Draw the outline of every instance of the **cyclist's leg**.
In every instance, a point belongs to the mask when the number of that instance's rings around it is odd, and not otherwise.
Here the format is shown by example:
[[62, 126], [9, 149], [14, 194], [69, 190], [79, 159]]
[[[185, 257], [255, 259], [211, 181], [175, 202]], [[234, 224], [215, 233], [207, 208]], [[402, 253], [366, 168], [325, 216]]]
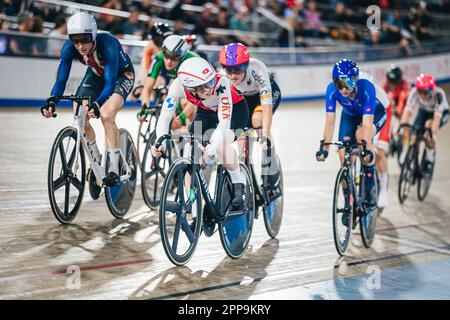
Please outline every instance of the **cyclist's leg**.
[[248, 110], [245, 99], [244, 99], [239, 102], [234, 104], [232, 113], [230, 129], [225, 139], [223, 139], [217, 149], [217, 153], [219, 160], [227, 169], [230, 175], [234, 191], [234, 196], [232, 200], [232, 205], [236, 208], [242, 206], [245, 189], [246, 182], [245, 177], [240, 170], [238, 159], [238, 155], [236, 151], [232, 146], [232, 143], [239, 137], [240, 137], [243, 130], [247, 124], [249, 116]]
[[[372, 127], [368, 129], [363, 127], [359, 127], [356, 132], [356, 137], [358, 142], [369, 139], [367, 142], [367, 150], [373, 152], [372, 138], [379, 132], [380, 132], [385, 123], [387, 119], [387, 114], [385, 108], [380, 104], [378, 104], [375, 111]], [[361, 161], [362, 165], [366, 174], [366, 188], [367, 194], [366, 198], [368, 207], [371, 208], [375, 208], [377, 205], [377, 200], [375, 184], [375, 157], [369, 162], [365, 161], [362, 158]]]
[[119, 141], [119, 130], [115, 123], [116, 116], [118, 112], [122, 107], [127, 97], [130, 93], [133, 87], [135, 78], [133, 66], [131, 64], [117, 80], [114, 92], [103, 105], [100, 110], [100, 117], [105, 130], [105, 143], [108, 155], [110, 160], [109, 165], [109, 171], [103, 182], [107, 185], [112, 186], [118, 184], [120, 181], [119, 162], [120, 158]]
[[392, 115], [392, 106], [388, 106], [387, 110], [387, 118], [386, 122], [374, 139], [374, 144], [376, 148], [376, 166], [379, 177], [380, 183], [379, 187], [378, 204], [379, 208], [385, 208], [388, 203], [388, 167], [387, 154], [389, 150], [390, 138]]
[[[95, 100], [99, 95], [103, 87], [104, 83], [103, 79], [99, 77], [93, 72], [91, 68], [88, 68], [82, 81], [76, 92], [75, 96], [90, 96]], [[86, 111], [85, 120], [85, 129], [87, 140], [87, 146], [92, 157], [100, 164], [101, 162], [101, 154], [96, 143], [96, 137], [95, 132], [90, 124], [90, 119]], [[87, 106], [88, 101], [83, 101], [83, 107]], [[74, 113], [77, 106], [74, 102]]]

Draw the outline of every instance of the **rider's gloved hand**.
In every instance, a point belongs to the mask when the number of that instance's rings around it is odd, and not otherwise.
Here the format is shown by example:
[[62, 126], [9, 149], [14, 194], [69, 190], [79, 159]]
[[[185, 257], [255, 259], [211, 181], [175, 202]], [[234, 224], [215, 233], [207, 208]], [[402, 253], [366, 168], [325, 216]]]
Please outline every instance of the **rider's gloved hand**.
[[45, 104], [44, 105], [40, 110], [42, 115], [46, 118], [56, 117], [57, 116], [55, 112], [56, 110], [56, 105], [54, 101], [52, 100], [46, 100]]
[[216, 149], [215, 145], [211, 144], [209, 144], [205, 147], [204, 152], [204, 154], [210, 157], [213, 157], [216, 153]]
[[361, 155], [362, 159], [368, 163], [374, 162], [373, 161], [375, 157], [375, 153], [370, 150], [363, 150], [361, 153]]
[[324, 150], [320, 150], [316, 152], [316, 160], [321, 162], [326, 160], [325, 159], [328, 157], [328, 151]]
[[164, 144], [162, 144], [158, 147], [160, 148], [157, 148], [154, 146], [151, 147], [152, 156], [156, 158], [158, 158], [164, 155], [165, 151], [166, 148], [165, 148]]
[[141, 108], [137, 113], [137, 118], [140, 122], [144, 121], [149, 113], [148, 112], [149, 109], [146, 103], [144, 103]]
[[[97, 118], [97, 116], [95, 112], [94, 108], [91, 109], [90, 110], [88, 105], [86, 105], [86, 112], [87, 112], [89, 117], [92, 118]], [[98, 102], [96, 101], [93, 102], [93, 103], [97, 108], [100, 112], [100, 106]]]

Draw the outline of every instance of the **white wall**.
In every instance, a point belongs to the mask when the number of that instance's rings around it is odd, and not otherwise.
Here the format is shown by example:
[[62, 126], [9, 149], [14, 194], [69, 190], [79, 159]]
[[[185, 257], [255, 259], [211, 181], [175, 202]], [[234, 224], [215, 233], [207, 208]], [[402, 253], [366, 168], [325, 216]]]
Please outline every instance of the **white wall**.
[[[6, 99], [10, 100], [42, 100], [48, 97], [54, 82], [59, 60], [49, 59], [19, 58], [0, 56], [0, 68], [1, 72], [0, 83], [0, 105], [7, 105]], [[332, 65], [320, 65], [316, 66], [300, 66], [296, 67], [290, 66], [271, 68], [282, 91], [283, 99], [294, 100], [304, 99], [323, 96], [326, 87], [331, 80]], [[407, 80], [413, 82], [414, 78], [422, 72], [430, 73], [440, 80], [450, 80], [450, 53], [430, 56], [405, 59], [360, 63], [361, 69], [373, 75], [377, 82], [381, 83], [386, 71], [391, 64], [395, 63], [404, 69]], [[70, 78], [66, 90], [66, 94], [73, 94], [82, 78], [86, 67], [77, 61], [74, 61]]]

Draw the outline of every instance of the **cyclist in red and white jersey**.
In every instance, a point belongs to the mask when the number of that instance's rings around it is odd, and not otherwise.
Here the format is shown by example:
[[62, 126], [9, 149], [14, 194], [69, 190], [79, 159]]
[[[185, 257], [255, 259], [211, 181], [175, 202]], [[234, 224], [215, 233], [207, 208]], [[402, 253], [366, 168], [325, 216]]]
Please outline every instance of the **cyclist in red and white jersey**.
[[[437, 134], [440, 128], [448, 122], [449, 107], [444, 89], [436, 86], [435, 80], [431, 75], [425, 74], [421, 74], [416, 80], [413, 88], [409, 94], [404, 113], [401, 119], [402, 123], [410, 123], [412, 117], [417, 111], [417, 114], [413, 124], [413, 129], [418, 130], [416, 129], [430, 128], [433, 134], [427, 142], [426, 149], [426, 155], [425, 172], [429, 172], [432, 168], [432, 165], [434, 161], [434, 151], [437, 138]], [[411, 141], [414, 142], [415, 137], [411, 136]]]
[[[212, 65], [204, 59], [199, 57], [193, 57], [184, 61], [180, 66], [177, 73], [178, 77], [172, 82], [166, 99], [163, 104], [162, 111], [156, 127], [157, 139], [169, 131], [169, 126], [179, 100], [185, 98], [198, 107], [194, 120], [190, 127], [190, 132], [197, 136], [201, 135], [204, 141], [210, 141], [205, 149], [205, 153], [210, 156], [217, 154], [219, 160], [228, 170], [233, 184], [234, 192], [232, 203], [233, 207], [241, 206], [245, 192], [245, 178], [239, 169], [237, 152], [231, 145], [246, 125], [249, 117], [247, 105], [244, 99], [231, 84], [227, 78], [216, 72]], [[155, 157], [160, 157], [166, 148], [163, 143], [158, 149], [152, 146], [152, 152]], [[232, 133], [230, 129], [238, 133]]]

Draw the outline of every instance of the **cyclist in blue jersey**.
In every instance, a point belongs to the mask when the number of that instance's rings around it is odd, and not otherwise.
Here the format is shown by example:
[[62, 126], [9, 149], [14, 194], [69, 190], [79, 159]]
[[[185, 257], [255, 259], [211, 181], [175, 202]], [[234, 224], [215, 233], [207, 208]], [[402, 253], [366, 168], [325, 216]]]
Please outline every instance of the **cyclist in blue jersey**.
[[[115, 123], [116, 116], [133, 87], [135, 75], [131, 59], [124, 51], [118, 40], [109, 33], [97, 33], [97, 25], [95, 20], [89, 13], [79, 12], [70, 17], [67, 24], [68, 34], [70, 39], [66, 40], [61, 51], [60, 63], [58, 68], [56, 81], [51, 92], [51, 96], [58, 96], [64, 93], [67, 80], [68, 80], [73, 59], [77, 59], [88, 67], [84, 77], [76, 93], [77, 96], [91, 96], [100, 111], [100, 117], [105, 130], [105, 141], [108, 155], [110, 160], [109, 171], [102, 181], [106, 186], [113, 186], [119, 184], [119, 131]], [[95, 159], [100, 159], [101, 155], [95, 142], [95, 133], [89, 122], [85, 121], [85, 127], [89, 151], [93, 152]], [[54, 116], [57, 101], [49, 99], [41, 109], [42, 116], [49, 118]], [[87, 110], [87, 100], [84, 104], [87, 111], [87, 120], [95, 117], [94, 110]]]
[[[380, 87], [373, 84], [370, 80], [360, 78], [359, 68], [356, 63], [350, 60], [344, 59], [335, 64], [333, 70], [333, 82], [328, 85], [326, 93], [326, 120], [323, 138], [324, 142], [331, 142], [333, 137], [336, 115], [336, 102], [338, 102], [343, 106], [339, 130], [339, 141], [352, 143], [366, 141], [367, 143], [367, 152], [360, 151], [362, 163], [368, 178], [368, 193], [366, 197], [369, 210], [377, 207], [374, 171], [375, 161], [372, 140], [376, 133], [378, 133], [386, 121], [387, 117], [385, 108], [388, 104], [387, 98]], [[316, 152], [316, 157], [318, 161], [323, 161], [328, 157], [329, 145], [325, 145], [322, 151]], [[339, 152], [341, 163], [344, 161], [345, 149], [341, 148]]]

